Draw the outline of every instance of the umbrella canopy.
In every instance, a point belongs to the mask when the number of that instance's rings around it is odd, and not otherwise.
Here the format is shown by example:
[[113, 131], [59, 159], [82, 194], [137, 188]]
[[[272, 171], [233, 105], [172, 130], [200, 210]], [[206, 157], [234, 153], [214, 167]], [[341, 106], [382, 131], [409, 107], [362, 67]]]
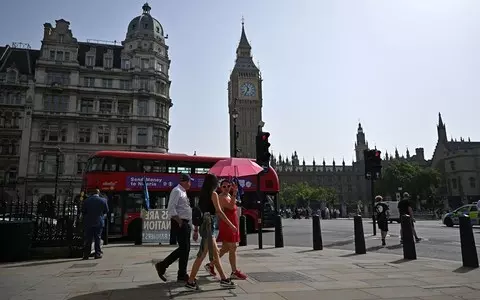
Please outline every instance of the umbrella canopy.
[[256, 163], [249, 159], [245, 158], [229, 158], [219, 161], [210, 169], [210, 173], [215, 175], [219, 177], [244, 177], [249, 176], [256, 175], [264, 169]]

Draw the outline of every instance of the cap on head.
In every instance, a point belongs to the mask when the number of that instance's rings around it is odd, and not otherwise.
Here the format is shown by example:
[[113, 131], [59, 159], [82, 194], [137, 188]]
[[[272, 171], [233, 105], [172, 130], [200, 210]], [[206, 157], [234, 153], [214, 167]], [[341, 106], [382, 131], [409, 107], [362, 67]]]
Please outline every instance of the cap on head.
[[95, 194], [100, 194], [100, 190], [99, 189], [95, 189]]
[[376, 200], [378, 202], [383, 200], [383, 197], [379, 195], [378, 194], [375, 198], [375, 202]]
[[180, 182], [188, 182], [193, 181], [193, 180], [190, 175], [185, 173], [181, 173], [180, 176]]
[[410, 196], [408, 192], [404, 192], [403, 194], [403, 198], [410, 198]]

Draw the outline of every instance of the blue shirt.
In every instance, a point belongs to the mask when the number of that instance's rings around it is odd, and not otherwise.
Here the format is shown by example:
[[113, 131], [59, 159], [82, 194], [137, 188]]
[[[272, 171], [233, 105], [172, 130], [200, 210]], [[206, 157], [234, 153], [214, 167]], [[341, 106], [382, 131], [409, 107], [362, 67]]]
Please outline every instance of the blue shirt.
[[86, 199], [83, 204], [82, 210], [84, 218], [84, 225], [87, 227], [104, 227], [104, 215], [108, 213], [109, 209], [106, 199], [102, 198], [98, 194], [94, 194]]

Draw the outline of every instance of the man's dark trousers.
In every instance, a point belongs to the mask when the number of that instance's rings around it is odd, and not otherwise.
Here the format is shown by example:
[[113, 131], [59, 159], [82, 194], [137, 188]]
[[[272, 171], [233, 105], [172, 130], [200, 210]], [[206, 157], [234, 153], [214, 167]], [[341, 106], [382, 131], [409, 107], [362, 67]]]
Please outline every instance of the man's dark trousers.
[[177, 278], [182, 280], [188, 275], [187, 271], [187, 267], [189, 256], [190, 250], [191, 226], [188, 220], [182, 220], [182, 226], [180, 227], [176, 221], [172, 221], [172, 226], [173, 230], [176, 234], [177, 238], [178, 248], [176, 249], [162, 261], [162, 267], [168, 268], [172, 264], [178, 259], [179, 261], [179, 265]]
[[101, 235], [103, 230], [103, 226], [97, 226], [93, 227], [86, 227], [85, 230], [85, 240], [84, 257], [89, 257], [91, 250], [91, 246], [92, 242], [94, 242], [95, 254], [96, 257], [101, 256], [102, 253], [100, 245]]

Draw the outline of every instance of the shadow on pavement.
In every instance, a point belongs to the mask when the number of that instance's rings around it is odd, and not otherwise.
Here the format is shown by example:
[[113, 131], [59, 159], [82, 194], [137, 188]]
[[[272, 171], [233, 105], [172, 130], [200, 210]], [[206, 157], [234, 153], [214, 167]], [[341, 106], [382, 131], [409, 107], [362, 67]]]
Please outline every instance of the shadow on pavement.
[[475, 270], [478, 268], [464, 267], [463, 266], [458, 268], [452, 271], [455, 273], [460, 273], [462, 274], [467, 273], [471, 271]]
[[324, 245], [324, 247], [328, 247], [343, 246], [350, 244], [351, 244], [355, 241], [352, 239], [349, 240], [341, 241], [331, 243], [327, 245]]
[[322, 250], [307, 249], [309, 250], [305, 250], [297, 251], [294, 253], [299, 253], [299, 254], [303, 253], [307, 253], [320, 251]]
[[389, 262], [392, 264], [399, 264], [409, 262], [413, 260], [407, 259], [400, 259], [395, 261]]
[[82, 260], [77, 258], [73, 258], [71, 259], [60, 260], [50, 261], [41, 261], [33, 262], [22, 264], [17, 264], [6, 266], [4, 267], [7, 268], [13, 268], [30, 267], [35, 266], [50, 265], [64, 263], [69, 262], [82, 261]]
[[[88, 293], [68, 298], [68, 300], [100, 300], [107, 299], [112, 300], [129, 299], [133, 299], [141, 297], [142, 300], [148, 300], [173, 299], [180, 297], [191, 296], [193, 299], [197, 295], [202, 298], [201, 294], [208, 292], [225, 291], [225, 289], [219, 287], [218, 289], [209, 289], [202, 290], [202, 283], [208, 284], [212, 281], [204, 281], [200, 279], [199, 282], [200, 290], [195, 291], [184, 288], [182, 283], [173, 282], [142, 285], [134, 288], [105, 290], [98, 292]], [[228, 297], [233, 297], [237, 296], [234, 289], [230, 290], [226, 290], [232, 295]]]

